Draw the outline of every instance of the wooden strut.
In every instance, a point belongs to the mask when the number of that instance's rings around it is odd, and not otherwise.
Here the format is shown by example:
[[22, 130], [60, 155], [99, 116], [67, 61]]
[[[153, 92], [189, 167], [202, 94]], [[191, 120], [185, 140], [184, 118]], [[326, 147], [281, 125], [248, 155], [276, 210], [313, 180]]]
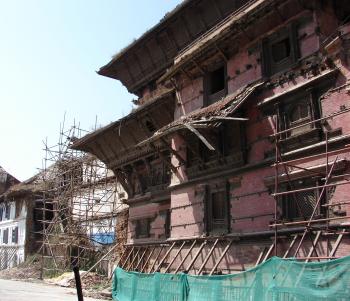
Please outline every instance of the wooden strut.
[[133, 265], [138, 256], [138, 253], [139, 255], [141, 249], [143, 248], [139, 247], [130, 264], [127, 268], [127, 271], [130, 271], [133, 267]]
[[164, 256], [161, 260], [158, 266], [157, 267], [156, 271], [160, 271], [160, 269], [163, 263], [170, 253], [175, 246], [176, 244], [176, 242], [173, 242], [173, 243]]
[[230, 240], [226, 247], [222, 253], [220, 257], [213, 267], [209, 274], [210, 276], [214, 273], [218, 266], [221, 262], [232, 245], [233, 244], [233, 240]]
[[148, 247], [146, 247], [139, 260], [134, 270], [136, 270], [137, 271], [140, 264], [141, 264], [144, 257], [148, 249]]
[[216, 247], [217, 243], [218, 245], [219, 239], [216, 239], [212, 247], [207, 255], [203, 261], [201, 267], [200, 265], [200, 269], [198, 271], [197, 275], [201, 274], [201, 273], [203, 270], [208, 261]]
[[184, 263], [187, 258], [196, 244], [197, 242], [197, 240], [195, 239], [192, 244], [191, 246], [187, 252], [178, 266], [175, 271], [175, 274], [178, 273], [181, 267]]
[[133, 246], [130, 251], [126, 259], [121, 267], [123, 270], [126, 266], [126, 265], [129, 260], [131, 256], [131, 255], [133, 252], [135, 248], [134, 246]]
[[346, 232], [346, 229], [343, 229], [341, 233], [339, 234], [337, 239], [329, 255], [331, 257], [333, 257], [335, 254], [341, 241], [343, 237]]
[[142, 267], [140, 271], [140, 272], [144, 272], [145, 268], [146, 268], [148, 263], [156, 248], [157, 247], [153, 247], [149, 254], [149, 255], [146, 260], [144, 265]]
[[180, 253], [182, 250], [184, 246], [187, 242], [188, 241], [184, 241], [181, 245], [174, 257], [173, 257], [171, 261], [168, 265], [165, 271], [163, 272], [166, 273], [169, 271], [169, 270], [172, 264], [173, 264], [177, 257]]
[[162, 251], [163, 251], [164, 247], [163, 245], [162, 245], [152, 265], [149, 271], [149, 273], [152, 273], [153, 270], [156, 264], [156, 263], [158, 260], [160, 256]]
[[264, 257], [263, 261], [261, 262], [265, 262], [271, 254], [273, 250], [275, 247], [275, 243], [273, 242], [269, 248], [265, 256]]
[[197, 136], [206, 146], [209, 150], [214, 151], [215, 151], [215, 149], [201, 133], [196, 129], [189, 124], [188, 123], [184, 123], [183, 125]]
[[208, 242], [204, 241], [199, 248], [197, 252], [190, 263], [186, 269], [186, 272], [189, 272], [191, 268], [197, 259], [205, 245], [206, 245], [206, 243]]
[[[317, 231], [315, 239], [313, 240], [311, 248], [307, 256], [307, 258], [305, 262], [309, 262], [310, 259], [308, 258], [311, 258], [313, 254], [316, 250], [316, 246], [319, 240], [321, 235], [321, 231]], [[318, 256], [318, 254], [315, 255]]]
[[295, 234], [292, 241], [291, 242], [287, 250], [283, 256], [283, 258], [287, 258], [290, 252], [294, 246], [297, 240], [298, 236], [298, 234]]

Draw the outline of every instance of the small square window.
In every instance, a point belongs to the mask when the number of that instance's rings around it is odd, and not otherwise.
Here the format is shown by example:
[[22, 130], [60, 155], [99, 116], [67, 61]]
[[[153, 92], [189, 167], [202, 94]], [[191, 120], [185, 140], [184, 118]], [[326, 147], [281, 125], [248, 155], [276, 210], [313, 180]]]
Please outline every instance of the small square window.
[[272, 58], [274, 63], [279, 63], [285, 59], [288, 59], [291, 54], [290, 40], [291, 39], [288, 38], [284, 39], [271, 45], [271, 50]]
[[289, 25], [288, 27], [281, 30], [275, 33], [267, 38], [263, 41], [263, 72], [265, 76], [270, 76], [288, 69], [297, 61], [298, 55], [297, 32], [295, 25]]

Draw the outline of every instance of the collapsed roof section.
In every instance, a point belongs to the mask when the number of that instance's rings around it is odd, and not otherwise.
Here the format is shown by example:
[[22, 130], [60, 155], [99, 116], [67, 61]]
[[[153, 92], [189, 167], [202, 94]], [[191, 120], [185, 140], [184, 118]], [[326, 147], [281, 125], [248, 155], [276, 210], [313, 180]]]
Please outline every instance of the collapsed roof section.
[[97, 74], [120, 80], [128, 90], [130, 92], [140, 96], [141, 89], [151, 82], [155, 80], [165, 72], [167, 68], [171, 66], [176, 55], [194, 40], [210, 29], [246, 3], [252, 1], [244, 0], [227, 1], [225, 0], [185, 0], [169, 13], [156, 25], [131, 44], [116, 55], [113, 58], [108, 64], [100, 68]]
[[248, 120], [245, 118], [231, 117], [245, 101], [259, 89], [264, 83], [263, 81], [259, 81], [248, 85], [225, 97], [221, 100], [207, 107], [202, 108], [180, 118], [165, 126], [157, 131], [149, 138], [140, 143], [138, 146], [142, 146], [155, 141], [167, 135], [182, 129], [187, 129], [196, 132], [193, 128], [207, 126], [205, 127], [217, 126], [226, 121], [243, 121]]
[[111, 170], [116, 166], [135, 159], [145, 154], [155, 151], [148, 146], [138, 147], [138, 144], [152, 136], [156, 130], [165, 126], [173, 121], [175, 101], [174, 100], [174, 91], [170, 89], [163, 92], [159, 95], [133, 111], [125, 117], [91, 133], [76, 141], [71, 147], [73, 149], [85, 151], [93, 154], [108, 166]]

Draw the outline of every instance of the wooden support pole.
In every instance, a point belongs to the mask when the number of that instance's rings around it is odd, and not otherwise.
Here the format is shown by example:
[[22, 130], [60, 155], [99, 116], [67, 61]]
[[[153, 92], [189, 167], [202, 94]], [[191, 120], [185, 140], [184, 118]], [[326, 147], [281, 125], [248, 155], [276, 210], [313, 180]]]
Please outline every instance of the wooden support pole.
[[221, 262], [232, 245], [233, 244], [233, 240], [230, 240], [226, 247], [222, 253], [220, 257], [212, 269], [209, 274], [210, 276], [213, 275], [213, 274]]
[[176, 243], [177, 242], [173, 242], [173, 243], [164, 256], [161, 260], [158, 266], [157, 267], [156, 271], [160, 271], [160, 269], [163, 263], [166, 259], [174, 247], [175, 247]]
[[275, 247], [275, 243], [272, 243], [267, 252], [262, 262], [265, 262], [271, 254], [273, 250]]
[[283, 257], [283, 258], [287, 258], [290, 252], [294, 246], [297, 240], [298, 236], [298, 234], [295, 234], [292, 241], [289, 246]]
[[130, 258], [133, 252], [135, 247], [133, 246], [130, 251], [125, 261], [121, 267], [123, 270], [126, 266], [126, 265]]
[[193, 249], [195, 245], [197, 242], [197, 240], [194, 240], [191, 246], [187, 252], [178, 266], [175, 271], [175, 273], [179, 273], [178, 272], [183, 264], [184, 264], [185, 261]]
[[215, 151], [215, 149], [201, 133], [196, 129], [189, 124], [188, 123], [184, 123], [184, 126], [196, 135], [206, 146], [209, 150], [214, 151]]
[[163, 245], [162, 245], [159, 252], [158, 253], [149, 271], [150, 274], [153, 270], [156, 264], [156, 263], [158, 260], [160, 256], [162, 251], [163, 251], [164, 247]]
[[144, 257], [148, 249], [148, 247], [146, 247], [140, 258], [140, 259], [137, 264], [135, 268], [136, 272], [138, 268], [140, 264], [141, 264]]
[[314, 252], [315, 250], [316, 252], [316, 246], [318, 242], [321, 235], [321, 231], [317, 231], [315, 239], [312, 241], [312, 245], [310, 250], [307, 256], [306, 262], [310, 261], [309, 260], [309, 258], [311, 258]]
[[190, 272], [189, 271], [197, 259], [205, 245], [206, 245], [206, 243], [208, 242], [204, 241], [199, 248], [197, 252], [190, 263], [186, 269], [186, 272]]
[[346, 232], [346, 229], [343, 229], [341, 233], [339, 234], [337, 239], [329, 255], [331, 257], [333, 257], [335, 254], [343, 237]]
[[142, 267], [140, 271], [140, 272], [144, 272], [145, 268], [146, 268], [149, 261], [154, 252], [154, 251], [156, 248], [157, 247], [153, 247], [149, 254], [149, 255], [146, 260], [144, 265]]
[[164, 272], [165, 273], [167, 273], [169, 270], [172, 264], [173, 264], [177, 257], [181, 252], [183, 248], [186, 243], [186, 241], [183, 241], [183, 242], [178, 250], [175, 255], [175, 257], [174, 255], [171, 261]]
[[198, 271], [197, 275], [201, 274], [201, 273], [203, 270], [208, 261], [216, 247], [219, 241], [219, 239], [216, 239], [212, 247], [207, 255], [203, 261], [202, 265], [201, 265], [199, 270]]
[[138, 247], [136, 254], [135, 254], [133, 259], [132, 260], [130, 264], [127, 268], [126, 270], [129, 271], [131, 270], [135, 261], [136, 260], [139, 253], [141, 249], [141, 247]]

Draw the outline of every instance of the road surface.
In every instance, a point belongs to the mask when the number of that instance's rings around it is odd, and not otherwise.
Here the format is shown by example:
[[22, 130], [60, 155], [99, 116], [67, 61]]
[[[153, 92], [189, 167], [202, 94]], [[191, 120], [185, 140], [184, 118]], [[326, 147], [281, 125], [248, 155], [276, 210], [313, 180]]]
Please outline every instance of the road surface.
[[[0, 279], [0, 301], [77, 301], [76, 291], [73, 289], [39, 283], [22, 282], [20, 281], [4, 280]], [[88, 298], [84, 298], [84, 301], [102, 301], [96, 299]]]

